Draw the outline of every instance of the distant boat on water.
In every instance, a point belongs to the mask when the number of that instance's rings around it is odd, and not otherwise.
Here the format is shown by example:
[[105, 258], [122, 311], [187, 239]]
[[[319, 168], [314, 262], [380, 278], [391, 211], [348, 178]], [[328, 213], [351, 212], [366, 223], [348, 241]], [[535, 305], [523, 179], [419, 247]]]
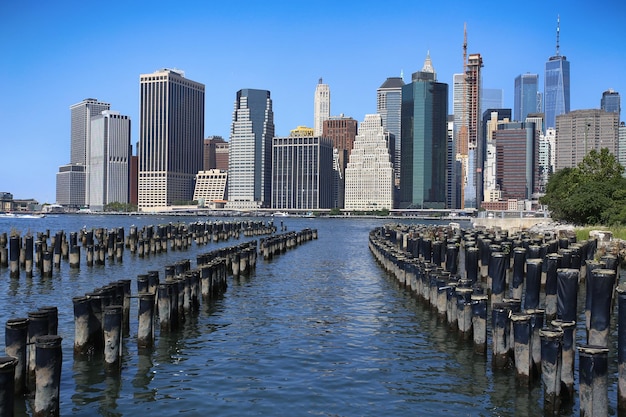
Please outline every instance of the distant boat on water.
[[0, 213], [0, 218], [21, 219], [31, 219], [44, 218], [46, 214], [27, 214], [13, 213], [9, 212], [7, 213]]
[[272, 214], [273, 217], [289, 217], [289, 214], [285, 212], [281, 212], [279, 211]]

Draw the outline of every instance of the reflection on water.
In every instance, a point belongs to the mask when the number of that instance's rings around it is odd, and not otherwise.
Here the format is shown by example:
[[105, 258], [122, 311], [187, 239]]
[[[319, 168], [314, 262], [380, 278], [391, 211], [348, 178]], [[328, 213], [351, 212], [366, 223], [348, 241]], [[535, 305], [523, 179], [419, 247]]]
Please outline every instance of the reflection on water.
[[[196, 255], [219, 247], [237, 244], [249, 238], [192, 247], [187, 251], [171, 251], [142, 259], [125, 252], [123, 262], [88, 268], [82, 262], [80, 270], [70, 270], [65, 263], [49, 277], [9, 279], [7, 270], [0, 271], [2, 281], [0, 318], [5, 321], [46, 305], [57, 304], [64, 351], [61, 400], [61, 415], [194, 415], [208, 414], [224, 416], [257, 415], [478, 415], [485, 416], [542, 415], [542, 390], [538, 384], [530, 389], [517, 386], [513, 370], [493, 372], [488, 355], [476, 355], [470, 343], [460, 339], [437, 314], [400, 287], [377, 266], [367, 247], [368, 232], [386, 220], [300, 219], [281, 219], [290, 231], [310, 227], [318, 229], [319, 238], [265, 262], [260, 256], [256, 269], [249, 277], [229, 278], [227, 291], [217, 299], [202, 300], [200, 310], [186, 317], [179, 330], [161, 334], [157, 325], [153, 349], [137, 350], [137, 300], [131, 302], [130, 333], [123, 341], [123, 358], [119, 377], [105, 374], [101, 357], [78, 360], [73, 358], [73, 298], [118, 279], [133, 279], [132, 290], [136, 292], [135, 277], [150, 270], [164, 271], [165, 266], [187, 258], [194, 266]], [[28, 227], [37, 232], [43, 227], [55, 230], [76, 231], [82, 227], [124, 227], [179, 222], [180, 218], [96, 216], [59, 216]], [[26, 406], [18, 400], [16, 416], [27, 416]]]

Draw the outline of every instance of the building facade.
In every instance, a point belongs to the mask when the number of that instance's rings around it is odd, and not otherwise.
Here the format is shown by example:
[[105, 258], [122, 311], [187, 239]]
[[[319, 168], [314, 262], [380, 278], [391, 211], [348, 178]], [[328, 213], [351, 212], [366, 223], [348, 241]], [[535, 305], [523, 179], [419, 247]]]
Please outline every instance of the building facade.
[[85, 201], [86, 179], [86, 169], [84, 164], [68, 164], [60, 167], [56, 177], [56, 203], [70, 209], [79, 209], [84, 207]]
[[222, 203], [227, 199], [226, 191], [228, 175], [227, 171], [216, 169], [210, 169], [212, 170], [200, 171], [196, 177], [193, 200], [198, 202], [199, 206], [205, 206], [211, 203]]
[[[390, 77], [377, 89], [377, 114], [381, 115], [383, 122], [383, 128], [397, 138], [401, 138], [401, 116], [402, 94], [402, 88], [405, 84], [402, 77]], [[400, 172], [400, 161], [401, 149], [399, 140], [395, 147], [395, 152], [392, 156], [394, 167], [394, 176], [395, 186], [399, 186]]]
[[504, 93], [503, 89], [482, 88], [481, 97], [481, 107], [480, 114], [483, 115], [486, 110], [491, 109], [500, 109], [504, 107]]
[[618, 140], [619, 118], [618, 113], [608, 112], [598, 109], [591, 109], [587, 110], [576, 110], [556, 117], [556, 135], [555, 139], [556, 151], [555, 170], [576, 167], [593, 148], [600, 153], [601, 148], [606, 148], [614, 155], [618, 155]]
[[477, 182], [482, 191], [480, 203], [485, 202], [489, 202], [501, 199], [499, 187], [496, 181], [496, 146], [493, 133], [497, 130], [500, 123], [509, 123], [511, 120], [511, 109], [505, 109], [499, 108], [497, 109], [489, 109], [484, 112], [482, 122], [483, 126], [482, 131], [485, 152], [479, 159], [482, 163], [479, 170]]
[[621, 103], [620, 94], [612, 89], [607, 89], [609, 90], [604, 91], [601, 100], [601, 109], [608, 112], [612, 112], [617, 113], [621, 115]]
[[193, 196], [195, 176], [203, 167], [204, 109], [205, 85], [186, 78], [183, 71], [171, 69], [163, 69], [150, 74], [141, 74], [140, 79], [140, 101], [138, 203], [140, 210], [149, 211], [192, 200]]
[[[620, 122], [620, 125], [618, 131], [618, 156], [617, 154], [618, 161], [622, 166], [626, 167], [626, 125], [624, 122]], [[623, 174], [624, 177], [626, 177], [626, 170]]]
[[89, 142], [91, 123], [91, 117], [99, 115], [103, 111], [110, 110], [110, 104], [98, 100], [93, 98], [87, 98], [79, 103], [70, 106], [71, 116], [71, 147], [70, 164], [81, 164], [86, 165], [89, 152]]
[[541, 102], [539, 101], [538, 80], [538, 75], [527, 73], [519, 75], [515, 78], [514, 87], [514, 111], [513, 120], [520, 122], [524, 121], [529, 114], [541, 112]]
[[329, 86], [328, 84], [324, 84], [322, 78], [320, 78], [315, 90], [314, 101], [314, 135], [318, 136], [322, 135], [324, 121], [330, 117], [330, 111], [331, 99]]
[[536, 135], [536, 128], [534, 123], [523, 123], [512, 122], [498, 124], [498, 128], [492, 133], [496, 148], [496, 179], [501, 195], [501, 200], [530, 200], [537, 187], [537, 167], [538, 153]]
[[556, 51], [555, 55], [549, 58], [545, 65], [544, 90], [544, 102], [545, 124], [546, 128], [556, 128], [556, 117], [560, 115], [570, 112], [570, 64], [566, 57], [560, 54], [559, 38], [560, 32], [560, 20], [557, 20], [557, 34]]
[[274, 120], [270, 92], [266, 90], [250, 89], [242, 89], [237, 92], [233, 114], [229, 144], [229, 162], [228, 201], [227, 208], [238, 209], [251, 209], [270, 206], [272, 177], [272, 140], [274, 136]]
[[411, 83], [402, 87], [402, 122], [401, 145], [402, 149], [400, 189], [400, 208], [445, 208], [446, 202], [446, 177], [448, 88], [448, 84], [436, 82], [436, 75], [429, 56], [427, 56], [423, 69], [413, 74]]
[[210, 136], [204, 140], [203, 167], [205, 171], [213, 169], [224, 170], [228, 170], [228, 143], [220, 136]]
[[271, 207], [278, 210], [304, 210], [327, 209], [332, 207], [332, 178], [333, 148], [330, 140], [322, 137], [291, 136], [273, 138], [272, 155], [272, 184]]
[[383, 118], [380, 114], [370, 114], [365, 116], [365, 120], [360, 124], [359, 131], [354, 144], [345, 173], [345, 203], [344, 208], [348, 210], [370, 210], [393, 209], [394, 174], [393, 170], [392, 157], [395, 146], [395, 137], [389, 132], [385, 130]]
[[120, 115], [119, 112], [104, 111], [99, 115], [91, 118], [90, 149], [87, 167], [87, 176], [89, 196], [87, 198], [87, 203], [92, 211], [103, 211], [106, 205], [115, 202], [125, 204], [129, 202], [129, 189], [131, 146], [130, 140], [131, 130], [131, 122], [128, 116]]

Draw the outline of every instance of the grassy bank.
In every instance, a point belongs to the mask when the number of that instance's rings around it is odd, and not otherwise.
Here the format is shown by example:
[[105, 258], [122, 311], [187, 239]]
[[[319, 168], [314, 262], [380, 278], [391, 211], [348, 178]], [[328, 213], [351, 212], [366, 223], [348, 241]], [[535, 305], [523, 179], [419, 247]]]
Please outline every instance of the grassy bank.
[[612, 232], [614, 239], [626, 240], [626, 227], [612, 227], [594, 226], [596, 227], [586, 226], [588, 227], [577, 228], [576, 233], [577, 241], [585, 240], [589, 238], [589, 232], [593, 230], [606, 230]]

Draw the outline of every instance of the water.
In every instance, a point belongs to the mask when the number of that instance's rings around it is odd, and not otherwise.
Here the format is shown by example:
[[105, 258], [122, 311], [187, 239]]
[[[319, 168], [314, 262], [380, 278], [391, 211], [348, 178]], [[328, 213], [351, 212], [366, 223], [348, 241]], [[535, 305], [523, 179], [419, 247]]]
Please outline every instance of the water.
[[[513, 369], [493, 372], [489, 358], [473, 354], [471, 343], [459, 339], [435, 314], [400, 287], [376, 263], [367, 246], [368, 232], [390, 220], [374, 219], [332, 219], [280, 218], [289, 231], [316, 227], [319, 237], [269, 261], [259, 258], [256, 270], [250, 277], [230, 281], [226, 294], [208, 303], [177, 332], [162, 335], [157, 331], [154, 349], [139, 352], [136, 345], [137, 302], [131, 306], [131, 336], [125, 339], [121, 376], [106, 377], [100, 361], [74, 361], [72, 346], [74, 333], [72, 299], [115, 280], [131, 278], [136, 293], [136, 275], [157, 269], [163, 274], [164, 266], [185, 258], [195, 262], [196, 254], [239, 243], [247, 238], [193, 247], [183, 252], [171, 251], [140, 260], [125, 250], [123, 262], [87, 268], [82, 254], [80, 271], [71, 271], [66, 263], [47, 280], [40, 277], [11, 279], [7, 270], [0, 271], [0, 318], [2, 322], [49, 304], [59, 307], [59, 333], [63, 338], [63, 362], [60, 415], [199, 415], [239, 416], [248, 415], [395, 416], [432, 415], [485, 416], [542, 415], [542, 388], [538, 383], [530, 389], [516, 386]], [[69, 215], [30, 220], [1, 219], [0, 231], [76, 231], [84, 226], [107, 228], [152, 225], [173, 222], [192, 222], [197, 218], [178, 217]], [[17, 400], [18, 416], [30, 414], [27, 403]], [[615, 408], [615, 381], [612, 377], [611, 404]], [[578, 415], [577, 405], [565, 414]]]

